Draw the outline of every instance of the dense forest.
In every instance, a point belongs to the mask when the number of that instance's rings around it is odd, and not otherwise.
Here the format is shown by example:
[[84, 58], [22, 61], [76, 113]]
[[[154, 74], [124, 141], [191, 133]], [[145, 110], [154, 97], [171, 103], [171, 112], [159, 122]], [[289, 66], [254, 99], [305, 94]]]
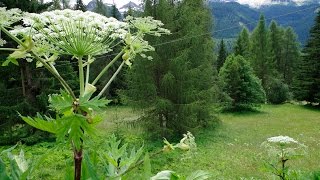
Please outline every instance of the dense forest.
[[[15, 21], [11, 27], [6, 22], [9, 10], [18, 8], [25, 12], [38, 13], [49, 11], [71, 9], [89, 13], [82, 0], [77, 0], [75, 5], [71, 5], [65, 0], [54, 0], [48, 3], [36, 0], [6, 0], [0, 3], [0, 24], [1, 28], [0, 35], [0, 77], [0, 146], [16, 145], [17, 141], [30, 146], [42, 142], [51, 142], [62, 139], [72, 145], [77, 167], [76, 155], [82, 156], [86, 133], [91, 131], [90, 126], [93, 121], [103, 121], [102, 117], [96, 117], [94, 111], [104, 111], [103, 106], [109, 103], [109, 107], [129, 107], [139, 112], [138, 118], [127, 124], [142, 127], [147, 134], [144, 138], [153, 140], [165, 137], [169, 140], [177, 140], [184, 133], [187, 140], [192, 139], [193, 135], [185, 132], [200, 133], [206, 129], [215, 129], [221, 124], [220, 113], [259, 112], [261, 106], [268, 104], [306, 104], [319, 111], [320, 92], [320, 11], [318, 11], [309, 35], [304, 46], [300, 44], [298, 35], [291, 26], [282, 26], [275, 20], [269, 21], [262, 13], [255, 24], [250, 24], [249, 29], [245, 26], [241, 29], [235, 26], [236, 36], [230, 50], [225, 39], [215, 40], [212, 11], [215, 11], [215, 6], [208, 4], [203, 0], [144, 0], [142, 12], [131, 9], [121, 15], [115, 5], [106, 7], [101, 0], [96, 0], [95, 7], [91, 10], [103, 18], [112, 18], [112, 22], [119, 22], [119, 30], [124, 22], [136, 28], [123, 37], [109, 42], [111, 35], [102, 42], [109, 43], [112, 51], [106, 48], [96, 53], [104, 45], [92, 47], [86, 42], [76, 51], [88, 45], [88, 52], [95, 52], [82, 55], [69, 53], [73, 46], [69, 45], [65, 53], [60, 54], [44, 49], [39, 50], [37, 45], [31, 45], [29, 50], [26, 45], [39, 43], [35, 37], [27, 38], [20, 34], [16, 35], [26, 46], [20, 44], [7, 33], [7, 29], [29, 27], [24, 20]], [[66, 120], [64, 128], [59, 131], [53, 131], [47, 123], [55, 120]], [[71, 28], [82, 27], [78, 32], [84, 31], [89, 38], [94, 30], [86, 32], [83, 24], [79, 23]], [[66, 42], [80, 46], [81, 42], [68, 40], [68, 30], [67, 35], [61, 36]], [[121, 144], [112, 139], [109, 147]], [[140, 160], [128, 156], [128, 162]], [[276, 175], [285, 180], [285, 172]], [[80, 35], [77, 40], [85, 41], [84, 35]], [[168, 141], [165, 148], [174, 149]], [[63, 105], [62, 100], [70, 100], [68, 105]], [[183, 140], [176, 146], [183, 149]], [[68, 119], [70, 114], [74, 114], [75, 119]], [[143, 152], [133, 150], [131, 155]], [[47, 57], [46, 61], [38, 61], [43, 57]], [[58, 76], [51, 76], [56, 72], [61, 72]], [[40, 56], [48, 51], [49, 56]], [[126, 168], [120, 175], [128, 173]], [[92, 164], [87, 164], [83, 167], [88, 168]], [[84, 158], [93, 158], [83, 154]], [[35, 124], [42, 121], [42, 126]], [[80, 175], [75, 173], [75, 180]], [[34, 57], [37, 52], [40, 57]], [[108, 73], [102, 76], [106, 69]], [[74, 132], [74, 126], [79, 130]], [[119, 157], [117, 165], [121, 164]], [[75, 124], [76, 119], [81, 123]], [[63, 131], [64, 135], [57, 135]], [[70, 139], [74, 135], [77, 139]], [[130, 33], [137, 35], [131, 37]], [[144, 161], [149, 161], [145, 156]], [[95, 43], [96, 39], [90, 42]], [[137, 39], [138, 43], [133, 42]]]

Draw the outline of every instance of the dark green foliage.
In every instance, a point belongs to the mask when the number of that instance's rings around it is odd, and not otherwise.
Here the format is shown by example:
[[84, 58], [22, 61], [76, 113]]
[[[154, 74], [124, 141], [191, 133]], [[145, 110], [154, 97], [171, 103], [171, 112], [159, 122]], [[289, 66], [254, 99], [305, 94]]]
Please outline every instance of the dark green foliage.
[[75, 7], [73, 8], [76, 10], [86, 11], [86, 6], [84, 5], [82, 0], [77, 0], [76, 3]]
[[276, 79], [274, 80], [273, 80], [266, 91], [267, 92], [268, 102], [272, 103], [273, 104], [279, 104], [283, 103], [288, 100], [290, 99], [290, 93], [288, 85], [282, 82], [281, 80]]
[[271, 56], [271, 50], [269, 44], [270, 42], [268, 41], [267, 34], [268, 31], [266, 27], [264, 15], [261, 15], [257, 26], [254, 30], [251, 37], [251, 63], [256, 75], [261, 79], [263, 87], [266, 88], [270, 80], [274, 74], [274, 68]]
[[291, 86], [292, 84], [295, 72], [297, 72], [298, 69], [297, 64], [299, 63], [301, 54], [300, 53], [300, 46], [298, 42], [297, 41], [297, 36], [291, 27], [289, 27], [284, 30], [283, 36], [282, 51], [283, 58], [282, 56], [282, 60], [283, 60], [280, 64], [280, 69], [279, 73], [283, 79], [285, 83]]
[[[212, 102], [214, 94], [213, 87], [214, 82], [213, 61], [214, 57], [213, 52], [214, 45], [209, 33], [211, 30], [211, 19], [209, 11], [205, 6], [202, 0], [185, 0], [178, 4], [174, 4], [169, 0], [161, 0], [156, 4], [151, 3], [145, 5], [145, 16], [152, 15], [164, 23], [166, 28], [170, 29], [173, 34], [165, 37], [149, 39], [150, 44], [159, 44], [177, 39], [184, 39], [172, 43], [168, 43], [160, 46], [156, 46], [156, 51], [150, 54], [154, 59], [150, 61], [137, 59], [127, 75], [128, 81], [128, 91], [126, 92], [131, 102], [137, 106], [146, 110], [146, 116], [149, 120], [148, 128], [159, 135], [168, 137], [169, 136], [184, 133], [188, 130], [199, 128], [207, 124], [210, 119], [210, 102]], [[194, 36], [207, 33], [209, 34], [205, 36], [199, 36], [192, 38]]]
[[96, 0], [96, 6], [93, 11], [97, 13], [102, 15], [107, 16], [107, 9], [102, 0]]
[[220, 69], [223, 65], [228, 55], [224, 42], [223, 38], [220, 43], [218, 54], [217, 63], [217, 70], [221, 70]]
[[298, 100], [306, 100], [312, 102], [320, 102], [320, 60], [319, 61], [320, 53], [320, 12], [318, 12], [318, 16], [316, 17], [314, 26], [310, 29], [310, 36], [306, 46], [303, 50], [302, 59], [299, 64], [297, 74], [295, 80], [295, 86], [294, 91], [295, 95]]
[[36, 0], [4, 0], [0, 2], [0, 7], [3, 6], [8, 8], [6, 9], [18, 8], [24, 11], [35, 13], [43, 11], [49, 8], [52, 4], [53, 3], [45, 3], [43, 4]]
[[255, 76], [251, 67], [248, 61], [241, 56], [230, 55], [227, 59], [224, 65], [221, 69], [219, 73], [219, 78], [222, 83], [223, 92], [225, 93], [226, 97], [223, 101], [224, 101], [224, 108], [228, 110], [236, 110], [249, 109], [254, 107], [260, 104], [265, 102], [265, 93], [262, 87], [259, 79]]
[[250, 54], [250, 39], [249, 32], [247, 28], [243, 28], [240, 34], [239, 35], [235, 45], [234, 48], [235, 55], [240, 55], [246, 58], [249, 58]]
[[275, 21], [272, 21], [269, 27], [268, 38], [269, 38], [268, 40], [270, 48], [271, 60], [272, 64], [275, 65], [276, 70], [279, 72], [280, 72], [283, 70], [282, 50], [284, 48], [280, 47], [282, 46], [283, 39], [282, 41], [282, 30], [277, 24]]

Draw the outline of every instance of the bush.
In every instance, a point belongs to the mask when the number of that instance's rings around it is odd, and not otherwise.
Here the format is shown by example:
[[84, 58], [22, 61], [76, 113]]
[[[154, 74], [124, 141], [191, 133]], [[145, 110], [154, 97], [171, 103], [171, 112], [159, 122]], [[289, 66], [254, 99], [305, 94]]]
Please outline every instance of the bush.
[[267, 90], [267, 94], [268, 102], [272, 103], [273, 104], [279, 104], [283, 103], [288, 100], [290, 99], [290, 93], [288, 85], [284, 83], [280, 80], [273, 80], [269, 86]]

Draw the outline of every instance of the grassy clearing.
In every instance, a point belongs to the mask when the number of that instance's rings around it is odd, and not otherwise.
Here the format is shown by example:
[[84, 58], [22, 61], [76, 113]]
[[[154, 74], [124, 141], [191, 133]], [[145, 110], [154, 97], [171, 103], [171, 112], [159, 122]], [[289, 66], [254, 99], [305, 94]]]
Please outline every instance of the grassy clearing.
[[244, 178], [271, 179], [270, 174], [262, 171], [262, 163], [261, 159], [264, 155], [260, 144], [269, 137], [281, 135], [287, 135], [305, 144], [308, 148], [308, 155], [301, 159], [295, 161], [289, 164], [293, 169], [297, 169], [303, 171], [313, 171], [320, 170], [320, 165], [319, 163], [320, 155], [319, 151], [320, 147], [320, 135], [319, 131], [320, 127], [320, 111], [299, 106], [286, 104], [277, 106], [269, 105], [264, 106], [259, 110], [262, 112], [250, 113], [235, 113], [219, 114], [223, 124], [215, 129], [208, 129], [197, 135], [197, 139], [199, 150], [197, 156], [185, 161], [180, 161], [178, 157], [171, 157], [175, 155], [166, 158], [170, 161], [159, 161], [156, 167], [160, 169], [173, 169], [180, 173], [191, 172], [198, 169], [209, 171], [215, 175], [215, 179], [237, 179]]
[[[308, 146], [308, 156], [288, 164], [294, 169], [298, 169], [305, 172], [320, 171], [320, 166], [319, 162], [320, 156], [320, 110], [313, 109], [295, 105], [287, 104], [278, 106], [270, 105], [263, 105], [259, 112], [251, 113], [225, 113], [219, 115], [222, 122], [220, 126], [216, 128], [208, 128], [200, 132], [196, 136], [196, 141], [198, 145], [198, 150], [195, 155], [183, 160], [184, 153], [176, 151], [160, 155], [152, 160], [153, 172], [155, 173], [159, 171], [168, 169], [173, 170], [183, 175], [187, 175], [194, 171], [199, 169], [211, 172], [214, 176], [214, 179], [238, 179], [242, 178], [269, 179], [273, 179], [273, 176], [261, 170], [262, 166], [261, 157], [264, 157], [263, 151], [260, 145], [264, 141], [269, 137], [281, 135], [286, 135], [291, 137]], [[142, 128], [130, 124], [130, 121], [137, 119], [140, 114], [127, 107], [112, 107], [106, 110], [105, 121], [101, 122], [98, 127], [102, 133], [102, 138], [97, 141], [101, 141], [112, 132], [114, 132], [124, 138], [126, 142], [137, 144], [142, 142], [146, 145], [146, 149], [153, 150], [161, 149], [163, 145], [162, 140], [152, 141], [144, 141], [145, 134]], [[58, 150], [54, 150], [51, 154], [43, 163], [45, 165], [35, 176], [36, 178], [47, 179], [59, 179], [63, 178], [64, 170], [69, 163], [64, 159], [70, 159], [72, 153], [67, 149], [62, 149]], [[53, 143], [44, 143], [24, 148], [27, 157], [32, 157], [45, 151], [52, 148]], [[0, 146], [0, 150], [6, 148]]]

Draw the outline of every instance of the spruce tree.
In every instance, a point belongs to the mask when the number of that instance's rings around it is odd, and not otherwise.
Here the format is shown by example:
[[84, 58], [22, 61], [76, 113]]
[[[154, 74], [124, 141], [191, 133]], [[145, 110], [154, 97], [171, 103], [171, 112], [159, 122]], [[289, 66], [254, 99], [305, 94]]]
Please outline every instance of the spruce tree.
[[107, 9], [102, 0], [96, 0], [96, 7], [94, 8], [94, 12], [95, 12], [104, 16], [107, 16]]
[[240, 55], [246, 58], [249, 58], [250, 54], [250, 37], [249, 32], [247, 28], [243, 28], [238, 37], [236, 41], [236, 43], [234, 49], [235, 55]]
[[265, 89], [267, 89], [268, 84], [272, 78], [274, 72], [272, 60], [271, 56], [271, 52], [268, 39], [267, 36], [268, 33], [265, 22], [265, 19], [263, 15], [261, 15], [259, 21], [258, 25], [257, 25], [252, 34], [251, 41], [252, 42], [251, 49], [252, 62], [253, 68], [257, 76], [262, 80], [262, 84]]
[[302, 59], [297, 69], [297, 74], [295, 80], [295, 86], [294, 91], [295, 95], [298, 100], [306, 100], [312, 102], [320, 102], [320, 59], [319, 60], [320, 54], [320, 13], [319, 11], [315, 21], [315, 25], [311, 28], [309, 38], [305, 47], [302, 52]]
[[[153, 15], [163, 22], [167, 28], [171, 30], [174, 34], [165, 37], [149, 39], [150, 44], [159, 44], [152, 56], [155, 58], [151, 61], [141, 60], [136, 61], [127, 76], [128, 80], [128, 89], [126, 94], [129, 96], [129, 100], [139, 107], [143, 107], [146, 111], [146, 116], [149, 120], [148, 128], [151, 128], [153, 132], [161, 132], [160, 135], [165, 136], [176, 135], [196, 127], [200, 127], [206, 124], [210, 118], [210, 103], [214, 94], [212, 87], [214, 83], [213, 78], [213, 42], [210, 36], [212, 19], [209, 11], [205, 6], [202, 0], [185, 0], [178, 4], [172, 4], [172, 0], [161, 0], [151, 6], [145, 6], [144, 16]], [[198, 34], [208, 34], [199, 37]], [[178, 41], [170, 42], [174, 40]]]
[[293, 81], [294, 75], [297, 70], [297, 64], [299, 63], [300, 57], [300, 52], [299, 48], [300, 46], [297, 39], [297, 36], [291, 27], [287, 27], [289, 28], [286, 28], [283, 35], [282, 52], [282, 66], [279, 72], [281, 75], [284, 81], [287, 85], [291, 86]]
[[77, 10], [86, 11], [86, 6], [84, 5], [82, 0], [77, 0], [76, 3], [75, 8], [73, 9]]
[[275, 67], [278, 72], [281, 72], [283, 69], [283, 65], [282, 52], [283, 48], [282, 43], [283, 39], [282, 38], [282, 28], [280, 27], [278, 27], [277, 23], [274, 21], [272, 21], [269, 27], [268, 40], [270, 48], [271, 62]]
[[52, 9], [57, 10], [61, 10], [62, 8], [60, 2], [60, 0], [53, 0]]
[[228, 55], [225, 44], [224, 45], [224, 40], [222, 39], [220, 43], [219, 48], [217, 62], [217, 70], [221, 70], [220, 69], [223, 65]]
[[222, 89], [226, 96], [227, 97], [223, 100], [224, 104], [224, 108], [228, 110], [233, 110], [238, 111], [236, 110], [250, 109], [260, 104], [265, 102], [265, 93], [261, 84], [261, 81], [255, 76], [253, 71], [250, 65], [250, 63], [241, 56], [230, 55], [223, 66], [220, 70], [219, 74], [219, 78], [222, 84]]

